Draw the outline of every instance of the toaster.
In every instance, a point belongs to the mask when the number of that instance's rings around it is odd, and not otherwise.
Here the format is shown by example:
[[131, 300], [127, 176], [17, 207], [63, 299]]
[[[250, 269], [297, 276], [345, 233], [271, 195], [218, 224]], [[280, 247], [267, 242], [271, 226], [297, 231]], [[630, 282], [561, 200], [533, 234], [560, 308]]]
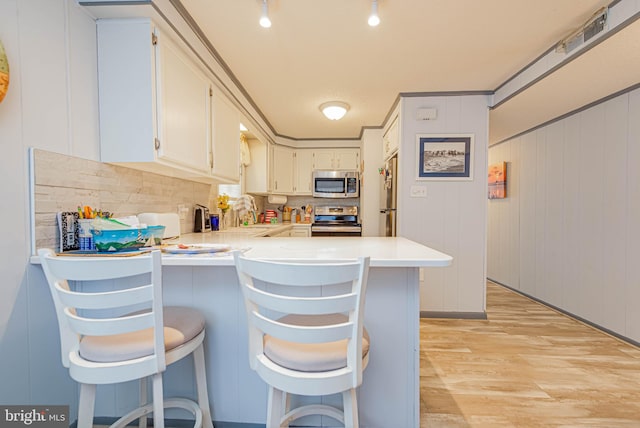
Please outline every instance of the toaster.
[[211, 232], [211, 222], [209, 210], [207, 207], [200, 205], [195, 205], [195, 217], [194, 232]]

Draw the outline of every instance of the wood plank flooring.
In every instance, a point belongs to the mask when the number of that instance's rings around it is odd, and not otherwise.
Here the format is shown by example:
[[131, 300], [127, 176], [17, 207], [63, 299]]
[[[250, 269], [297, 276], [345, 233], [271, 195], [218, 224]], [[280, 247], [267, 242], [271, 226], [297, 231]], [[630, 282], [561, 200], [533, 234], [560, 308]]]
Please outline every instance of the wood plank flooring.
[[625, 343], [498, 285], [487, 282], [487, 320], [421, 319], [421, 427], [435, 428], [480, 427], [640, 427], [640, 349]]

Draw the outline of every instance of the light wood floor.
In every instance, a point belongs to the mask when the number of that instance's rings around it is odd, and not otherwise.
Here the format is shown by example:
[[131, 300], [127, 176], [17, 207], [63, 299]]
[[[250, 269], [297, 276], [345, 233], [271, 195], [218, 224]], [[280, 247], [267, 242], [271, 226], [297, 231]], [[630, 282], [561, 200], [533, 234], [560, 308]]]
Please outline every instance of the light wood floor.
[[421, 320], [421, 427], [435, 428], [444, 427], [640, 427], [640, 350], [491, 282], [487, 286], [487, 320]]

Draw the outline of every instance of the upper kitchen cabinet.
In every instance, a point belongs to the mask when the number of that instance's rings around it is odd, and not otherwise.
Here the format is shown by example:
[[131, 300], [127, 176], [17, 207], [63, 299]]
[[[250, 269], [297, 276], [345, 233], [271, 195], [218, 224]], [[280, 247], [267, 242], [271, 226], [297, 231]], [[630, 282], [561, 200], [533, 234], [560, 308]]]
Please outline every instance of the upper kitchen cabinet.
[[313, 155], [313, 169], [338, 170], [359, 170], [360, 150], [358, 149], [340, 149], [332, 148], [330, 149], [315, 149]]
[[212, 118], [213, 136], [212, 146], [213, 154], [213, 160], [212, 171], [213, 175], [227, 181], [235, 182], [239, 182], [240, 178], [240, 115], [237, 109], [218, 91], [212, 89], [212, 108], [213, 114]]
[[245, 182], [245, 193], [266, 194], [270, 191], [269, 182], [269, 144], [261, 141], [255, 138], [248, 138], [248, 143], [251, 161], [249, 165], [245, 167], [245, 172], [244, 176]]
[[398, 117], [394, 118], [389, 127], [385, 132], [383, 136], [383, 158], [385, 161], [398, 151], [399, 145], [399, 138]]
[[176, 172], [180, 175], [206, 177], [211, 175], [210, 94], [210, 81], [201, 69], [167, 33], [161, 33], [148, 18], [134, 19], [102, 19], [97, 22], [101, 158], [104, 162], [126, 163], [130, 166], [161, 173]]
[[313, 159], [313, 151], [306, 149], [300, 149], [295, 151], [294, 158], [294, 194], [301, 195], [312, 195], [312, 181]]
[[271, 180], [272, 182], [271, 189], [273, 193], [282, 194], [292, 194], [294, 191], [294, 169], [295, 151], [289, 147], [274, 145], [272, 148], [272, 169]]

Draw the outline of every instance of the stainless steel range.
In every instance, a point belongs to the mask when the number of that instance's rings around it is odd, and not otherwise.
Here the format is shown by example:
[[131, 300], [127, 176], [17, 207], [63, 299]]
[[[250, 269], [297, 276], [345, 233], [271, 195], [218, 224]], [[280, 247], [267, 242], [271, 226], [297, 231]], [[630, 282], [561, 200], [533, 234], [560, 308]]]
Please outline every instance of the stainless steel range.
[[311, 233], [313, 237], [328, 236], [361, 236], [362, 232], [361, 224], [359, 223], [358, 210], [358, 206], [319, 206], [315, 208], [314, 217], [314, 221], [311, 227]]

